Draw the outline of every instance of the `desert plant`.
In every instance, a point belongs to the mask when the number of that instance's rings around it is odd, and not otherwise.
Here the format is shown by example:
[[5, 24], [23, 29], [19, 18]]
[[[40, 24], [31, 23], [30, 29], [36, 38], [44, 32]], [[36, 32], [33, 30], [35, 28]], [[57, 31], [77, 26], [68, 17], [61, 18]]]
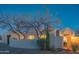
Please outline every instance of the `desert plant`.
[[72, 51], [75, 52], [77, 51], [78, 47], [78, 45], [74, 44], [72, 46]]
[[44, 50], [45, 48], [45, 39], [39, 39], [38, 38], [37, 43], [41, 50]]
[[47, 26], [46, 33], [46, 49], [49, 50], [50, 49], [49, 45], [50, 41], [50, 35], [48, 27]]

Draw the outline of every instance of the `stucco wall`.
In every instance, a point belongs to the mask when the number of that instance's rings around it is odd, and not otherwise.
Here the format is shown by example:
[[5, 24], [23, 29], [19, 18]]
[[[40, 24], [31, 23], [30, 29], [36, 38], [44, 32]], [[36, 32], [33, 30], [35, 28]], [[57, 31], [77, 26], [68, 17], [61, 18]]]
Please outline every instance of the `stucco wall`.
[[36, 39], [32, 40], [17, 40], [11, 39], [10, 42], [10, 46], [12, 47], [21, 48], [34, 49], [39, 49], [38, 45], [37, 44], [37, 40]]
[[0, 43], [4, 43], [7, 44], [7, 39], [6, 34], [1, 34], [1, 38], [2, 38], [0, 41]]
[[60, 36], [56, 36], [55, 32], [51, 32], [50, 35], [50, 48], [54, 48], [52, 47], [57, 48], [63, 48], [63, 45], [64, 41], [63, 40], [64, 38]]

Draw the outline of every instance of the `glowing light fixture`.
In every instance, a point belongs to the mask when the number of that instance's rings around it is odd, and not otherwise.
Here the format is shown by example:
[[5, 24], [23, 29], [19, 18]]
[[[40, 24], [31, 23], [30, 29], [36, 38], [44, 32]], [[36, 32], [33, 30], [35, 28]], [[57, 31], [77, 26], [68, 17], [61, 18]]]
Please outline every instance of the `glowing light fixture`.
[[41, 36], [40, 34], [40, 39], [46, 39], [46, 34], [42, 34]]
[[33, 34], [29, 34], [31, 35], [28, 35], [27, 39], [33, 40], [34, 38], [35, 40], [35, 36]]

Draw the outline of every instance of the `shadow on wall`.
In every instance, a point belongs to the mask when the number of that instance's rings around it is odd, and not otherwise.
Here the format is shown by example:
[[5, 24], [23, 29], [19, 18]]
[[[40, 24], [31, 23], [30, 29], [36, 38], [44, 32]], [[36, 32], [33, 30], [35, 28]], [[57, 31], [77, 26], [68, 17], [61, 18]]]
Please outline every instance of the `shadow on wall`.
[[39, 49], [38, 45], [37, 44], [37, 39], [31, 40], [21, 40], [11, 39], [10, 42], [10, 46], [13, 47], [20, 48], [33, 49]]

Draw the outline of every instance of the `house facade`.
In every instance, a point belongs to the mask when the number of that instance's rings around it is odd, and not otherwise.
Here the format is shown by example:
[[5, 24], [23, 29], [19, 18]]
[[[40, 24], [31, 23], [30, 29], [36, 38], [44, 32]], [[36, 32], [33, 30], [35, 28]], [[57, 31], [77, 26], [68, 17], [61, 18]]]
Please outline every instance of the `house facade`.
[[[7, 38], [8, 40], [7, 35], [11, 35], [10, 39], [9, 40], [9, 46], [17, 48], [21, 48], [32, 49], [40, 49], [40, 48], [37, 43], [38, 37], [37, 39], [36, 31], [35, 33], [33, 29], [32, 31], [27, 34], [26, 33], [25, 39], [20, 39], [19, 41], [19, 37], [16, 33], [10, 32], [9, 31], [5, 33], [1, 34], [0, 34], [2, 38], [0, 41], [0, 43], [4, 43], [7, 44]], [[63, 36], [62, 38], [59, 34], [61, 33], [57, 32], [57, 30], [51, 30], [50, 33], [50, 41], [49, 39], [50, 43], [49, 43], [51, 50], [53, 47], [58, 48], [63, 48]], [[44, 36], [45, 35], [41, 36], [44, 37]], [[21, 36], [22, 38], [22, 35]]]

